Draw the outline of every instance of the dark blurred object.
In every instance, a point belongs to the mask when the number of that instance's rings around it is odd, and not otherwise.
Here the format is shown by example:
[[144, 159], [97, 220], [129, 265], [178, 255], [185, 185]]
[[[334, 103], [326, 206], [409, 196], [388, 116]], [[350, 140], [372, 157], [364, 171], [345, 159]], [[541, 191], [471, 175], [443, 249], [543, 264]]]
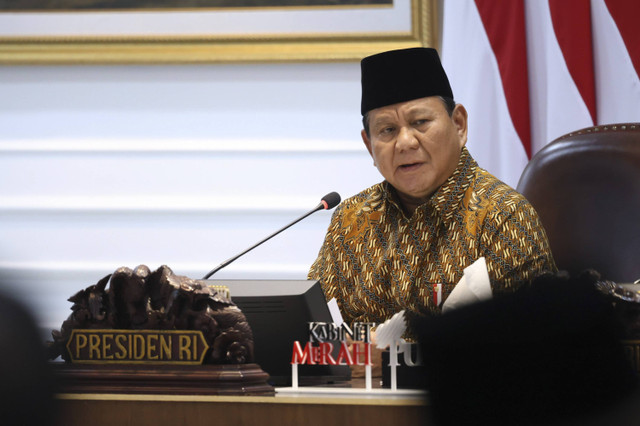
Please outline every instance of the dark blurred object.
[[621, 342], [622, 330], [609, 297], [595, 287], [599, 275], [587, 272], [575, 280], [562, 275], [550, 275], [538, 278], [532, 285], [492, 300], [461, 308], [437, 317], [414, 319], [414, 325], [422, 347], [430, 403], [435, 423], [443, 425], [526, 425], [579, 424], [591, 416], [602, 415], [636, 389], [636, 377], [625, 355]]
[[[598, 281], [595, 286], [605, 294], [609, 295], [615, 311], [623, 326], [623, 340], [640, 344], [640, 284], [618, 284], [611, 281]], [[640, 362], [640, 353], [633, 357], [636, 363]], [[640, 372], [640, 365], [635, 365], [635, 370]]]
[[540, 150], [528, 164], [521, 177], [517, 188], [530, 202], [537, 211], [547, 233], [553, 255], [559, 269], [568, 271], [573, 275], [589, 268], [597, 270], [605, 279], [623, 283], [631, 283], [640, 277], [640, 227], [638, 221], [640, 210], [640, 122], [591, 127], [567, 134], [555, 140]]
[[53, 424], [54, 420], [55, 410], [53, 395], [55, 391], [52, 374], [46, 358], [44, 342], [34, 319], [28, 310], [20, 303], [4, 294], [0, 295], [0, 425], [39, 426]]

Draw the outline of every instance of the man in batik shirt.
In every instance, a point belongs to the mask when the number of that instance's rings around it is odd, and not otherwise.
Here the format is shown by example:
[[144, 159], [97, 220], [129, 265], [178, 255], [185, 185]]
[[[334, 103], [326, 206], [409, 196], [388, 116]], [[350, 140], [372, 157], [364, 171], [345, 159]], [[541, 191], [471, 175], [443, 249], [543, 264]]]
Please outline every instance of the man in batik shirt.
[[485, 260], [494, 294], [511, 291], [542, 273], [556, 271], [545, 232], [535, 211], [524, 197], [478, 166], [465, 147], [467, 139], [467, 113], [463, 105], [455, 103], [448, 80], [435, 49], [416, 48], [384, 52], [362, 60], [362, 87], [363, 141], [385, 180], [344, 201], [335, 211], [322, 248], [309, 273], [309, 278], [321, 281], [327, 300], [336, 297], [345, 321], [382, 322], [401, 310], [438, 312], [440, 304], [434, 301], [434, 284], [441, 284], [444, 301], [462, 276], [465, 268], [482, 256]]

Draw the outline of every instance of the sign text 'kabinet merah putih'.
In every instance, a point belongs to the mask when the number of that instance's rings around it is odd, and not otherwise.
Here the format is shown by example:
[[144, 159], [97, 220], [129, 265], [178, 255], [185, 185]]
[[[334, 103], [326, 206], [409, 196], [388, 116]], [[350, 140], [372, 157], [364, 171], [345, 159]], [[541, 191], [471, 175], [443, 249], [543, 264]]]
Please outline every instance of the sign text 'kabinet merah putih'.
[[[352, 329], [345, 323], [340, 324], [320, 322], [309, 322], [309, 341], [303, 345], [298, 341], [294, 341], [291, 361], [292, 367], [292, 387], [297, 388], [297, 366], [301, 364], [314, 365], [360, 365], [365, 366], [365, 386], [367, 390], [371, 390], [371, 371], [372, 361], [371, 354], [372, 336], [371, 331], [376, 323], [354, 323]], [[381, 349], [390, 348], [389, 366], [391, 370], [391, 390], [397, 390], [396, 369], [399, 365], [397, 358], [399, 354], [404, 354], [405, 365], [412, 367], [422, 364], [421, 357], [419, 350], [415, 361], [411, 357], [411, 344], [402, 339], [406, 326], [403, 310], [388, 320], [377, 328], [377, 339], [376, 346]], [[352, 338], [353, 344], [348, 344], [347, 337]], [[336, 345], [340, 345], [335, 354]]]
[[[352, 330], [345, 322], [339, 326], [333, 323], [315, 322], [309, 322], [309, 340], [303, 348], [298, 340], [294, 342], [291, 364], [296, 365], [302, 364], [317, 365], [371, 365], [371, 329], [376, 323], [354, 323]], [[340, 342], [339, 352], [335, 358], [332, 354], [335, 347], [333, 341]], [[355, 343], [361, 342], [362, 344], [353, 344], [350, 352], [347, 340], [347, 336], [351, 337]]]

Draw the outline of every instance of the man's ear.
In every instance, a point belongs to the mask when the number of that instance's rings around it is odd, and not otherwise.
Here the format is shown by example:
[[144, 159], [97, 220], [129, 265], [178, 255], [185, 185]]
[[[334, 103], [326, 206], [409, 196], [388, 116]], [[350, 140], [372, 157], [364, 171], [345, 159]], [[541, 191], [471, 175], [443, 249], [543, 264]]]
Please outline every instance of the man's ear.
[[468, 117], [466, 109], [462, 104], [456, 104], [456, 105], [452, 114], [452, 119], [456, 128], [457, 134], [459, 138], [461, 148], [465, 145], [467, 141], [468, 123]]
[[373, 157], [371, 142], [364, 129], [361, 132], [361, 136], [364, 143], [371, 156]]

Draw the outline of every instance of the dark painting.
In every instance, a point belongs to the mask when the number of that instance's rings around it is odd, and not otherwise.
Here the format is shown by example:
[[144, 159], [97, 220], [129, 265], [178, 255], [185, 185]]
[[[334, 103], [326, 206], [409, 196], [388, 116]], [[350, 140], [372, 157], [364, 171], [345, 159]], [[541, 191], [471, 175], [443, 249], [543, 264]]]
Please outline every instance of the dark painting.
[[72, 11], [103, 10], [132, 10], [169, 9], [173, 10], [180, 9], [216, 9], [233, 8], [262, 9], [288, 7], [349, 6], [378, 5], [392, 5], [394, 0], [0, 0], [0, 11]]

